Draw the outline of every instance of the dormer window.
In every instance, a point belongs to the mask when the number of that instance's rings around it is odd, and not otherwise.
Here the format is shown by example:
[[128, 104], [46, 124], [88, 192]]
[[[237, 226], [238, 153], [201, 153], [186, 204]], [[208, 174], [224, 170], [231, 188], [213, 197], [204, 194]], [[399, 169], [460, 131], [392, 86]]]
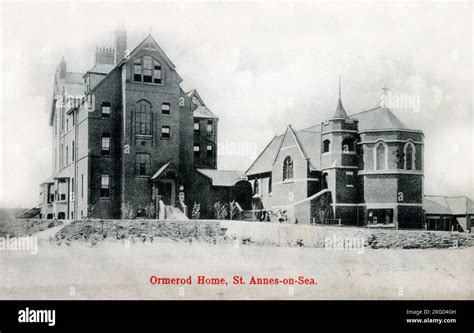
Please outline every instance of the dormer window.
[[134, 82], [140, 82], [160, 84], [162, 83], [162, 71], [161, 64], [155, 59], [150, 56], [143, 56], [143, 57], [135, 59], [134, 66]]

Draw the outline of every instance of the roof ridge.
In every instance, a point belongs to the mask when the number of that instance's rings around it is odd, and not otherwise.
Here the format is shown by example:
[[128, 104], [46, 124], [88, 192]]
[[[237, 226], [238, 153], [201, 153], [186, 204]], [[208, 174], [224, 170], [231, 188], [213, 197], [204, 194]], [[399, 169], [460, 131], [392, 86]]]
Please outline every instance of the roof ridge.
[[[351, 114], [351, 115], [348, 116], [351, 117], [352, 117], [352, 116], [367, 112], [372, 111], [373, 111], [380, 108], [381, 109], [383, 109], [379, 106], [366, 110]], [[387, 109], [389, 110], [388, 107]]]

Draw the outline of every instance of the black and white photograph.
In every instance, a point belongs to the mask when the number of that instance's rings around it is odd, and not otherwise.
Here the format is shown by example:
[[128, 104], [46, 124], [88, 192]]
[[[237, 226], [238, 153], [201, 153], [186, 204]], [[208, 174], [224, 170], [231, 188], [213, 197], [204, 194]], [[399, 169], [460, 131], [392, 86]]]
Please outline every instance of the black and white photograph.
[[[3, 319], [25, 329], [43, 328], [69, 330], [67, 322], [77, 311], [60, 311], [61, 306], [75, 304], [86, 318], [94, 305], [107, 300], [122, 313], [133, 307], [127, 301], [177, 301], [187, 308], [196, 301], [207, 301], [219, 308], [218, 301], [259, 301], [262, 308], [276, 300], [288, 308], [304, 305], [317, 308], [322, 300], [347, 311], [347, 301], [355, 301], [365, 320], [375, 320], [364, 307], [398, 306], [399, 311], [384, 311], [405, 328], [454, 330], [472, 314], [474, 253], [472, 227], [474, 211], [473, 152], [473, 2], [403, 1], [203, 1], [135, 1], [1, 1], [0, 168], [0, 304], [0, 332]], [[314, 311], [311, 320], [325, 320]]]

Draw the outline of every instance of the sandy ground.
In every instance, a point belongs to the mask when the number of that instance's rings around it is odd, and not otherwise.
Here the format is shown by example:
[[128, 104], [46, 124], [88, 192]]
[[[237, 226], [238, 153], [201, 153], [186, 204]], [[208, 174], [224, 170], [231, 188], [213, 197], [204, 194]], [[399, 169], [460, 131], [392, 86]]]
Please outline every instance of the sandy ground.
[[[41, 239], [37, 255], [19, 251], [0, 251], [0, 299], [395, 299], [474, 299], [472, 276], [474, 248], [413, 250], [380, 250], [366, 249], [361, 255], [356, 252], [307, 248], [223, 244], [181, 243], [165, 240], [152, 243], [127, 245], [119, 242], [103, 242], [93, 247], [89, 244], [75, 242], [69, 247]], [[197, 285], [175, 286], [151, 285], [149, 281], [151, 274], [163, 277], [192, 277], [195, 283], [198, 275], [226, 278], [230, 285]], [[301, 276], [317, 279], [317, 285], [232, 285], [233, 275], [242, 276], [247, 283], [252, 276], [260, 277], [295, 278]]]

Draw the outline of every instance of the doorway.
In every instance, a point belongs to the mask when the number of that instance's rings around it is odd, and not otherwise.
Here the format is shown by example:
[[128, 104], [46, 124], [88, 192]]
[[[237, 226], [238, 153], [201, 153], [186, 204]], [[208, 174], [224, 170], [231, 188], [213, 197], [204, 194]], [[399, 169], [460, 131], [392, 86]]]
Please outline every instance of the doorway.
[[167, 205], [175, 206], [175, 181], [173, 180], [164, 179], [159, 181], [157, 185], [158, 190], [158, 194], [161, 198], [166, 206]]

